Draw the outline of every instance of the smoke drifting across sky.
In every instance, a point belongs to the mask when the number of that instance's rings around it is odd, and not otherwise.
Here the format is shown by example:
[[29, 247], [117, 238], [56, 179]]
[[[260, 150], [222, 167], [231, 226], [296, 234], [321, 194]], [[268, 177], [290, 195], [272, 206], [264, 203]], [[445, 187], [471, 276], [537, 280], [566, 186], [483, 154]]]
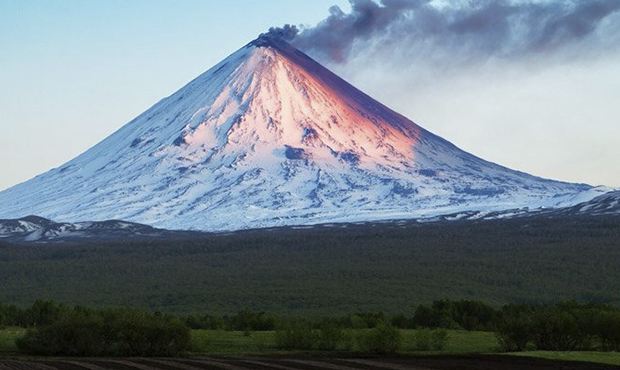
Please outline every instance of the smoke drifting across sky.
[[327, 17], [314, 26], [292, 25], [272, 28], [269, 32], [290, 42], [382, 102], [463, 148], [486, 159], [540, 176], [570, 181], [620, 186], [620, 125], [616, 124], [620, 109], [616, 101], [620, 90], [620, 0], [350, 0], [350, 10], [332, 6]]
[[344, 63], [361, 53], [388, 52], [391, 57], [406, 58], [414, 54], [434, 58], [442, 58], [445, 52], [461, 60], [485, 60], [489, 58], [512, 58], [524, 55], [551, 52], [586, 41], [590, 44], [581, 46], [589, 47], [607, 47], [609, 42], [619, 42], [617, 22], [605, 22], [620, 10], [620, 0], [509, 1], [505, 0], [436, 1], [426, 0], [382, 0], [378, 3], [372, 0], [350, 0], [352, 10], [347, 14], [339, 6], [332, 6], [329, 10], [330, 15], [314, 27], [300, 27], [289, 25], [270, 29], [271, 33], [290, 41], [301, 49], [325, 61]]

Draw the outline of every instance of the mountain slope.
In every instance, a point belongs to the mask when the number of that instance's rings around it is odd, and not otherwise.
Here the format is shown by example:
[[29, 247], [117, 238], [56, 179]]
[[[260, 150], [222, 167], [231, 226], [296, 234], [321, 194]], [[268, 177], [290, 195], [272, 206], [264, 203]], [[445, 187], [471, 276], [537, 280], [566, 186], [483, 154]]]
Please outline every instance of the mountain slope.
[[[0, 219], [0, 241], [4, 241], [18, 243], [41, 242], [53, 242], [58, 243], [76, 241], [115, 241], [131, 239], [165, 240], [176, 239], [198, 239], [210, 236], [212, 234], [195, 231], [176, 231], [153, 228], [145, 225], [117, 220], [110, 220], [95, 222], [59, 223], [37, 216], [28, 216], [20, 219]], [[296, 226], [264, 229], [268, 234], [278, 230], [307, 230], [315, 227], [320, 230], [326, 230], [335, 228], [344, 229], [367, 226], [370, 230], [379, 227], [392, 227], [400, 228], [426, 224], [442, 223], [456, 221], [469, 221], [473, 225], [480, 221], [493, 221], [511, 219], [528, 219], [538, 223], [542, 220], [567, 220], [577, 217], [582, 219], [586, 218], [594, 222], [605, 217], [620, 217], [620, 191], [611, 191], [590, 200], [568, 207], [553, 209], [539, 209], [531, 211], [524, 209], [518, 209], [494, 211], [467, 211], [451, 214], [446, 214], [428, 218], [384, 221], [351, 224], [347, 223], [335, 224], [331, 223], [300, 227]]]
[[554, 212], [555, 214], [562, 215], [581, 215], [592, 216], [615, 215], [620, 215], [620, 191], [616, 190], [617, 191], [611, 191], [605, 194], [598, 196], [593, 199], [573, 206], [560, 209]]
[[532, 176], [490, 163], [465, 152], [370, 98], [305, 55], [282, 41], [262, 37], [247, 45], [170, 96], [164, 99], [94, 147], [66, 164], [0, 193], [0, 217], [15, 218], [34, 213], [60, 221], [122, 219], [165, 228], [215, 230], [339, 221], [426, 217], [464, 210], [500, 210], [509, 208], [566, 206], [588, 200], [601, 192], [587, 185], [562, 183]]
[[194, 236], [194, 234], [186, 232], [180, 232], [157, 229], [145, 225], [115, 220], [111, 220], [96, 222], [59, 223], [37, 216], [28, 216], [18, 219], [0, 219], [0, 241], [21, 243], [34, 242], [45, 242], [90, 241], [120, 240], [135, 239], [159, 239], [184, 236]]

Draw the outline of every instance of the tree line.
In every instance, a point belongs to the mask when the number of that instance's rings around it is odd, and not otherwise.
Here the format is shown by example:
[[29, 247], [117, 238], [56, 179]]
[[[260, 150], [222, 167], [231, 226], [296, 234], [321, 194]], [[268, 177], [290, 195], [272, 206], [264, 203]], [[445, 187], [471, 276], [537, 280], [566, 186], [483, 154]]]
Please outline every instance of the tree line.
[[381, 312], [317, 318], [301, 317], [291, 318], [261, 312], [243, 311], [233, 315], [216, 316], [207, 314], [178, 316], [127, 309], [91, 309], [79, 306], [71, 307], [48, 301], [38, 301], [26, 308], [0, 304], [0, 326], [16, 326], [28, 329], [24, 337], [17, 341], [18, 348], [25, 353], [45, 355], [173, 356], [189, 350], [192, 329], [212, 329], [249, 332], [256, 331], [275, 331], [276, 347], [286, 350], [355, 350], [368, 353], [387, 353], [399, 351], [401, 340], [399, 329], [415, 329], [415, 347], [419, 350], [442, 350], [446, 345], [448, 334], [447, 329], [457, 329], [495, 332], [501, 349], [505, 351], [539, 350], [562, 351], [587, 350], [620, 351], [620, 309], [611, 305], [565, 302], [551, 305], [531, 304], [513, 304], [495, 307], [480, 301], [466, 300], [440, 300], [428, 305], [420, 305], [409, 315], [387, 315]]
[[47, 301], [37, 301], [30, 307], [23, 309], [14, 306], [0, 305], [0, 325], [24, 327], [28, 329], [23, 337], [19, 338], [16, 343], [20, 352], [36, 355], [53, 356], [61, 355], [68, 356], [176, 356], [187, 350], [190, 344], [190, 330], [181, 320], [174, 316], [128, 309], [108, 309], [96, 310], [78, 306], [70, 307]]

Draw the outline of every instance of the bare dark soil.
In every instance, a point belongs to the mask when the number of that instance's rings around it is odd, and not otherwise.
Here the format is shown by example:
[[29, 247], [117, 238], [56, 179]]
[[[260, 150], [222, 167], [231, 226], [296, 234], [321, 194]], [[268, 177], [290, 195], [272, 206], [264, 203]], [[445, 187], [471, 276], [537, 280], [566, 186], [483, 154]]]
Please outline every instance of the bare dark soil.
[[376, 369], [381, 370], [427, 370], [431, 369], [446, 370], [593, 370], [620, 369], [620, 367], [582, 362], [569, 362], [497, 355], [473, 355], [467, 356], [396, 357], [392, 358], [335, 358], [285, 357], [243, 357], [233, 358], [211, 357], [198, 357], [178, 359], [137, 358], [115, 359], [98, 358], [20, 359], [8, 359], [0, 360], [0, 370], [19, 370], [26, 369], [49, 370], [99, 370], [104, 369], [125, 370], [146, 369], [163, 370], [222, 370], [270, 369], [291, 370], [318, 370], [322, 369], [341, 370], [359, 369], [364, 370]]

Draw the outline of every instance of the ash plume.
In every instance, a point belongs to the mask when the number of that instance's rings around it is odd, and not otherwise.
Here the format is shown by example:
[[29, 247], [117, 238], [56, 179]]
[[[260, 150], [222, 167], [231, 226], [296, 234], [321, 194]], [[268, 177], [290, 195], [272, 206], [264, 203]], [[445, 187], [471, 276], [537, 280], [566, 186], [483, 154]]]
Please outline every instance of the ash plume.
[[273, 27], [269, 28], [268, 32], [262, 34], [261, 36], [264, 36], [273, 38], [282, 39], [286, 41], [292, 41], [299, 33], [299, 29], [296, 25], [287, 24], [281, 27]]
[[567, 0], [545, 1], [475, 0], [465, 1], [398, 0], [350, 0], [351, 10], [348, 14], [336, 5], [329, 8], [329, 16], [313, 27], [298, 27], [291, 25], [270, 28], [269, 34], [289, 41], [299, 48], [325, 62], [344, 63], [359, 55], [384, 52], [405, 57], [422, 53], [432, 58], [451, 56], [459, 60], [482, 60], [495, 57], [504, 58], [553, 52], [575, 43], [602, 44], [611, 40], [614, 46], [618, 45], [620, 0]]

